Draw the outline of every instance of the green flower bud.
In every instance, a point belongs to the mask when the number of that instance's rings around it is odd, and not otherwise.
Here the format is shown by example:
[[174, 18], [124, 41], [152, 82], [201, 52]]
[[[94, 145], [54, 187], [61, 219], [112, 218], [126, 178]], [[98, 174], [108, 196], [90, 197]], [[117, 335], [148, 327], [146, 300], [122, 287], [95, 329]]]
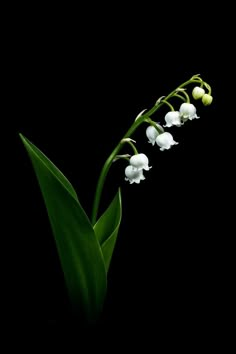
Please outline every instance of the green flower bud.
[[192, 94], [193, 98], [196, 100], [201, 99], [205, 93], [205, 90], [202, 88], [197, 86], [193, 89]]
[[211, 104], [213, 100], [213, 97], [212, 96], [208, 94], [204, 94], [202, 98], [202, 101], [205, 106], [207, 106]]

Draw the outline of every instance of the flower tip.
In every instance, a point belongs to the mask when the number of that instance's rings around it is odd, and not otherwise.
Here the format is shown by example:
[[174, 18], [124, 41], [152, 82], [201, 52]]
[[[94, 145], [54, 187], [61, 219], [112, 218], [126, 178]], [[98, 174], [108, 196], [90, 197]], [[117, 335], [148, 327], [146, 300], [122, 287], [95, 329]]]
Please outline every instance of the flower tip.
[[212, 103], [213, 99], [213, 98], [212, 96], [208, 94], [204, 94], [202, 98], [202, 103], [206, 106], [210, 105]]
[[147, 171], [148, 171], [153, 167], [151, 166], [144, 166], [143, 169]]
[[137, 116], [136, 115], [135, 121], [140, 118], [147, 109], [142, 110]]
[[162, 97], [159, 97], [155, 104], [156, 106], [160, 103], [163, 98], [165, 98], [165, 96], [160, 96]]
[[205, 90], [202, 88], [197, 86], [195, 87], [194, 88], [192, 92], [192, 95], [195, 100], [201, 99], [205, 93]]

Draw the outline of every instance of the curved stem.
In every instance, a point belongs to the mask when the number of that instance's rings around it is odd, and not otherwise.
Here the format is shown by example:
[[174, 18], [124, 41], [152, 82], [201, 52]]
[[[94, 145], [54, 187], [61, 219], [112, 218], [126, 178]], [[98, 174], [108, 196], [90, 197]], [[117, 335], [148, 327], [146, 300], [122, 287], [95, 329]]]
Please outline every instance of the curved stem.
[[115, 148], [105, 162], [105, 163], [101, 171], [98, 181], [93, 205], [91, 221], [93, 225], [94, 225], [97, 219], [97, 215], [102, 191], [106, 176], [113, 161], [113, 160], [119, 152], [123, 146], [123, 144], [122, 140], [127, 138], [131, 136], [142, 122], [143, 122], [143, 119], [137, 119], [139, 120], [135, 121]]
[[186, 102], [189, 103], [190, 103], [190, 99], [189, 96], [186, 91], [181, 91], [181, 93], [185, 95], [186, 99]]
[[129, 140], [125, 141], [132, 147], [134, 154], [138, 154], [138, 151], [135, 146], [132, 142], [132, 141]]
[[[166, 101], [171, 98], [171, 97], [175, 95], [176, 91], [178, 91], [179, 88], [182, 88], [192, 83], [199, 82], [199, 80], [191, 79], [178, 86], [175, 90], [174, 90], [167, 96], [165, 97], [165, 101]], [[145, 113], [143, 117], [146, 116], [150, 116], [156, 112], [164, 103], [165, 102], [159, 101], [161, 102], [157, 105], [153, 106], [150, 110]]]
[[211, 90], [212, 92], [211, 87], [208, 83], [204, 82], [204, 86], [208, 89], [208, 94], [211, 95]]
[[182, 96], [176, 93], [174, 96], [179, 98], [185, 102], [186, 102], [185, 98]]
[[146, 117], [144, 121], [149, 124], [151, 125], [157, 130], [158, 134], [160, 134], [164, 133], [164, 129], [159, 124], [155, 122], [149, 117]]
[[[99, 206], [102, 192], [105, 180], [113, 160], [119, 152], [123, 145], [122, 140], [130, 137], [140, 125], [144, 122], [146, 118], [152, 115], [166, 103], [161, 101], [156, 105], [155, 105], [136, 120], [133, 123], [124, 136], [114, 149], [110, 155], [105, 162], [100, 174], [97, 185], [93, 204], [91, 221], [93, 225], [96, 223]], [[199, 82], [199, 80], [196, 81], [194, 77], [182, 84], [172, 91], [169, 95], [165, 97], [165, 102], [173, 96], [174, 96], [178, 88], [182, 88], [190, 84], [195, 82]]]
[[163, 99], [160, 101], [166, 104], [170, 107], [171, 111], [174, 111], [174, 107], [168, 102], [164, 99]]

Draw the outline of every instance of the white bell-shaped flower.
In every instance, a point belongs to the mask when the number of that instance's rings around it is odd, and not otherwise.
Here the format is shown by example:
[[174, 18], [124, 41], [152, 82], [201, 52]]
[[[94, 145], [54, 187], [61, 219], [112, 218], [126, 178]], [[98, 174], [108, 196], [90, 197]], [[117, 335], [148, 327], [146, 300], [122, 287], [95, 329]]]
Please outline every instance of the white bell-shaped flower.
[[191, 120], [197, 118], [201, 118], [197, 116], [196, 112], [196, 108], [193, 104], [189, 103], [183, 103], [180, 107], [180, 111], [179, 109], [181, 119], [184, 121]]
[[195, 100], [201, 99], [205, 93], [205, 90], [202, 88], [197, 86], [195, 87], [194, 88], [192, 92], [192, 95]]
[[174, 125], [179, 127], [180, 126], [181, 126], [180, 112], [176, 111], [172, 111], [168, 112], [165, 116], [166, 125], [163, 127], [170, 127]]
[[126, 174], [125, 180], [130, 182], [130, 184], [136, 183], [139, 184], [141, 180], [144, 180], [145, 178], [143, 174], [143, 169], [139, 170], [136, 168], [130, 165], [125, 168], [125, 176]]
[[175, 142], [172, 135], [168, 132], [165, 132], [161, 134], [156, 138], [156, 142], [158, 146], [159, 146], [161, 151], [167, 150], [171, 148], [171, 146], [179, 144], [177, 143], [179, 142]]
[[142, 170], [143, 169], [148, 171], [151, 167], [148, 166], [149, 161], [146, 155], [142, 153], [134, 155], [130, 158], [130, 165], [134, 167], [138, 170]]
[[146, 130], [146, 135], [149, 141], [152, 145], [154, 145], [157, 137], [159, 134], [157, 130], [154, 126], [148, 126]]

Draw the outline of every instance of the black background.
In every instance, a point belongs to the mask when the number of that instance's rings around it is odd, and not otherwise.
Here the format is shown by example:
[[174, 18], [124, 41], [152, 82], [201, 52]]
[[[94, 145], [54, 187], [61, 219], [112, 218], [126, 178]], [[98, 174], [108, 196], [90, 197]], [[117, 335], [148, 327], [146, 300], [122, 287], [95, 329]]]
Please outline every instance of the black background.
[[[160, 337], [193, 338], [193, 342], [223, 332], [228, 312], [226, 299], [230, 297], [230, 272], [232, 260], [230, 254], [231, 234], [227, 231], [228, 223], [224, 215], [226, 206], [227, 178], [231, 174], [226, 159], [228, 153], [222, 129], [222, 119], [228, 97], [227, 87], [230, 62], [219, 61], [219, 52], [227, 52], [227, 43], [220, 34], [217, 17], [213, 20], [208, 13], [195, 8], [192, 15], [183, 16], [184, 9], [140, 8], [133, 11], [120, 7], [97, 9], [92, 6], [90, 10], [81, 9], [65, 11], [61, 8], [21, 10], [19, 18], [16, 9], [11, 23], [16, 23], [9, 30], [11, 37], [7, 54], [10, 79], [6, 91], [12, 99], [8, 115], [14, 130], [16, 162], [12, 165], [13, 191], [16, 202], [13, 207], [13, 222], [9, 223], [9, 245], [7, 249], [7, 267], [6, 305], [12, 328], [25, 324], [35, 330], [48, 331], [49, 335], [61, 330], [75, 330], [76, 326], [69, 313], [69, 305], [60, 265], [42, 197], [30, 162], [17, 134], [21, 132], [45, 153], [63, 172], [72, 183], [86, 212], [90, 214], [97, 178], [105, 159], [130, 126], [138, 113], [145, 108], [151, 108], [158, 97], [166, 94], [198, 72], [212, 87], [214, 100], [211, 106], [203, 107], [200, 101], [196, 103], [200, 119], [171, 130], [179, 144], [169, 151], [161, 152], [147, 143], [144, 126], [134, 134], [139, 151], [148, 155], [152, 169], [146, 173], [146, 180], [139, 185], [130, 185], [124, 181], [125, 162], [118, 162], [110, 172], [105, 186], [101, 208], [104, 209], [121, 185], [123, 200], [123, 218], [108, 278], [108, 293], [102, 316], [94, 329], [99, 332], [119, 329], [119, 337], [129, 335], [132, 328], [137, 333], [155, 330]], [[162, 122], [167, 109], [163, 108], [156, 116], [157, 121]]]

